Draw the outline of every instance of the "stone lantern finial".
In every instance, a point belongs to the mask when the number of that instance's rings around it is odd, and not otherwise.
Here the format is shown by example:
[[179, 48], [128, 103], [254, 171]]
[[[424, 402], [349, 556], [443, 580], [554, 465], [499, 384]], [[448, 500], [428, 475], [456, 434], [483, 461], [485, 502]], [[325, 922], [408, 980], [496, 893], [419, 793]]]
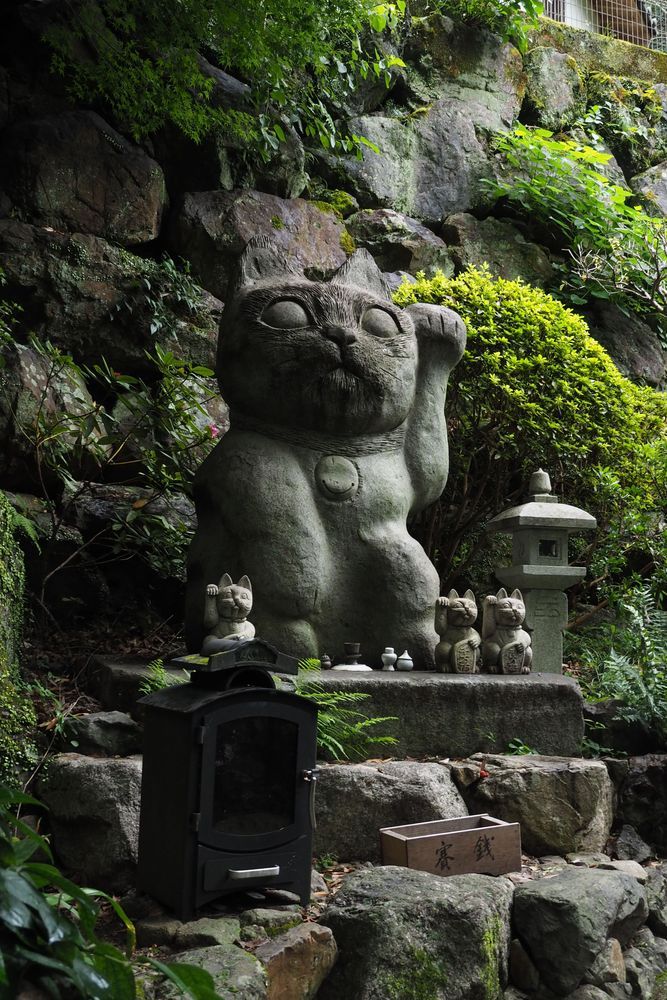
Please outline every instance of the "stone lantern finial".
[[540, 468], [530, 476], [528, 491], [529, 495], [540, 494], [551, 494], [552, 488], [549, 473]]

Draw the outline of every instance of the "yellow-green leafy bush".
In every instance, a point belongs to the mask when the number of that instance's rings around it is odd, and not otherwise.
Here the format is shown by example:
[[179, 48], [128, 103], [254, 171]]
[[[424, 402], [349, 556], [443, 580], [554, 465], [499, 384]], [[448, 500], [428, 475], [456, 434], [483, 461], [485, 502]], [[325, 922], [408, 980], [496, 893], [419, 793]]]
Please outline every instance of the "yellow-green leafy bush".
[[18, 772], [29, 765], [33, 757], [33, 747], [28, 735], [36, 722], [32, 702], [22, 688], [17, 665], [23, 609], [24, 570], [22, 554], [14, 536], [14, 512], [4, 493], [0, 492], [0, 782], [11, 784], [16, 782]]
[[446, 582], [469, 569], [484, 544], [482, 527], [488, 518], [524, 496], [529, 474], [541, 465], [551, 473], [554, 489], [569, 501], [587, 508], [599, 518], [598, 539], [586, 552], [585, 562], [602, 556], [609, 544], [619, 559], [635, 544], [660, 546], [660, 531], [654, 515], [667, 494], [667, 399], [655, 390], [637, 386], [621, 375], [604, 349], [589, 334], [585, 321], [544, 292], [519, 282], [492, 278], [487, 271], [470, 268], [454, 279], [440, 275], [401, 286], [395, 294], [396, 303], [431, 302], [454, 308], [465, 321], [468, 333], [467, 353], [450, 378], [447, 407], [450, 442], [450, 473], [445, 495], [426, 516], [419, 531]]

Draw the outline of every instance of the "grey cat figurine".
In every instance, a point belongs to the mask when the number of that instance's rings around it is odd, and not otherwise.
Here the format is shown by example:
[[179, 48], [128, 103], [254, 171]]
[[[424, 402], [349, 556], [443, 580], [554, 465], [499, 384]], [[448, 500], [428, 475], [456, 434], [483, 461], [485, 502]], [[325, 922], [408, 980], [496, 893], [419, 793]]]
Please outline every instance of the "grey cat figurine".
[[516, 674], [525, 674], [530, 672], [532, 660], [531, 635], [521, 627], [525, 619], [525, 606], [521, 592], [516, 588], [509, 597], [504, 587], [494, 595], [488, 595], [483, 602], [482, 645], [482, 659], [484, 667], [491, 673]]
[[478, 673], [480, 668], [481, 652], [481, 637], [473, 627], [478, 615], [478, 610], [473, 592], [468, 589], [461, 598], [456, 590], [452, 589], [447, 597], [439, 597], [436, 605], [435, 628], [441, 639], [435, 650], [436, 669], [443, 673]]
[[417, 304], [403, 310], [394, 305], [381, 273], [366, 250], [359, 250], [326, 282], [310, 281], [264, 238], [251, 240], [242, 256], [221, 321], [217, 366], [220, 389], [230, 408], [230, 429], [200, 467], [194, 484], [198, 526], [189, 552], [186, 633], [189, 649], [199, 650], [205, 631], [201, 595], [216, 566], [225, 565], [234, 574], [246, 569], [253, 580], [257, 634], [285, 652], [301, 657], [316, 657], [321, 649], [339, 649], [351, 634], [363, 637], [364, 646], [379, 658], [389, 636], [412, 652], [418, 669], [433, 669], [433, 609], [439, 590], [438, 575], [418, 542], [408, 532], [406, 522], [441, 495], [447, 478], [448, 460], [444, 406], [448, 375], [463, 353], [466, 329], [457, 314], [441, 306]]
[[246, 619], [253, 606], [252, 586], [248, 577], [244, 575], [235, 585], [229, 573], [224, 573], [218, 584], [207, 584], [204, 602], [203, 627], [209, 630], [203, 641], [201, 651], [202, 655], [210, 655], [217, 651], [228, 648], [229, 640], [240, 641], [255, 638], [255, 627]]

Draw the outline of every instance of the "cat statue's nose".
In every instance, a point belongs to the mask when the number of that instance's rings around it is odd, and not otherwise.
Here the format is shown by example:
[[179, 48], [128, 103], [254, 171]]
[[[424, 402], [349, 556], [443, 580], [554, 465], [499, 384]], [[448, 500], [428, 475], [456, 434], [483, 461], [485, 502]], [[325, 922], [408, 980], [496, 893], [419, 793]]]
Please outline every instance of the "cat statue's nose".
[[323, 331], [324, 336], [329, 339], [342, 346], [355, 342], [357, 338], [354, 331], [342, 326], [333, 325], [325, 328]]

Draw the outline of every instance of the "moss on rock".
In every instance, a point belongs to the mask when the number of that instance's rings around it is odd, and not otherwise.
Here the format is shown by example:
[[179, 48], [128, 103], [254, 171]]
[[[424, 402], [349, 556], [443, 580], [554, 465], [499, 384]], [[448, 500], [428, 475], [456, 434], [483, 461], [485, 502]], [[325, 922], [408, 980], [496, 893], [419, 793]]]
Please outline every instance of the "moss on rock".
[[5, 494], [0, 491], [0, 783], [15, 784], [20, 772], [34, 760], [35, 750], [29, 735], [36, 722], [33, 706], [21, 683], [18, 666], [18, 654], [23, 616], [24, 571], [22, 554], [15, 538], [15, 518], [13, 510]]

